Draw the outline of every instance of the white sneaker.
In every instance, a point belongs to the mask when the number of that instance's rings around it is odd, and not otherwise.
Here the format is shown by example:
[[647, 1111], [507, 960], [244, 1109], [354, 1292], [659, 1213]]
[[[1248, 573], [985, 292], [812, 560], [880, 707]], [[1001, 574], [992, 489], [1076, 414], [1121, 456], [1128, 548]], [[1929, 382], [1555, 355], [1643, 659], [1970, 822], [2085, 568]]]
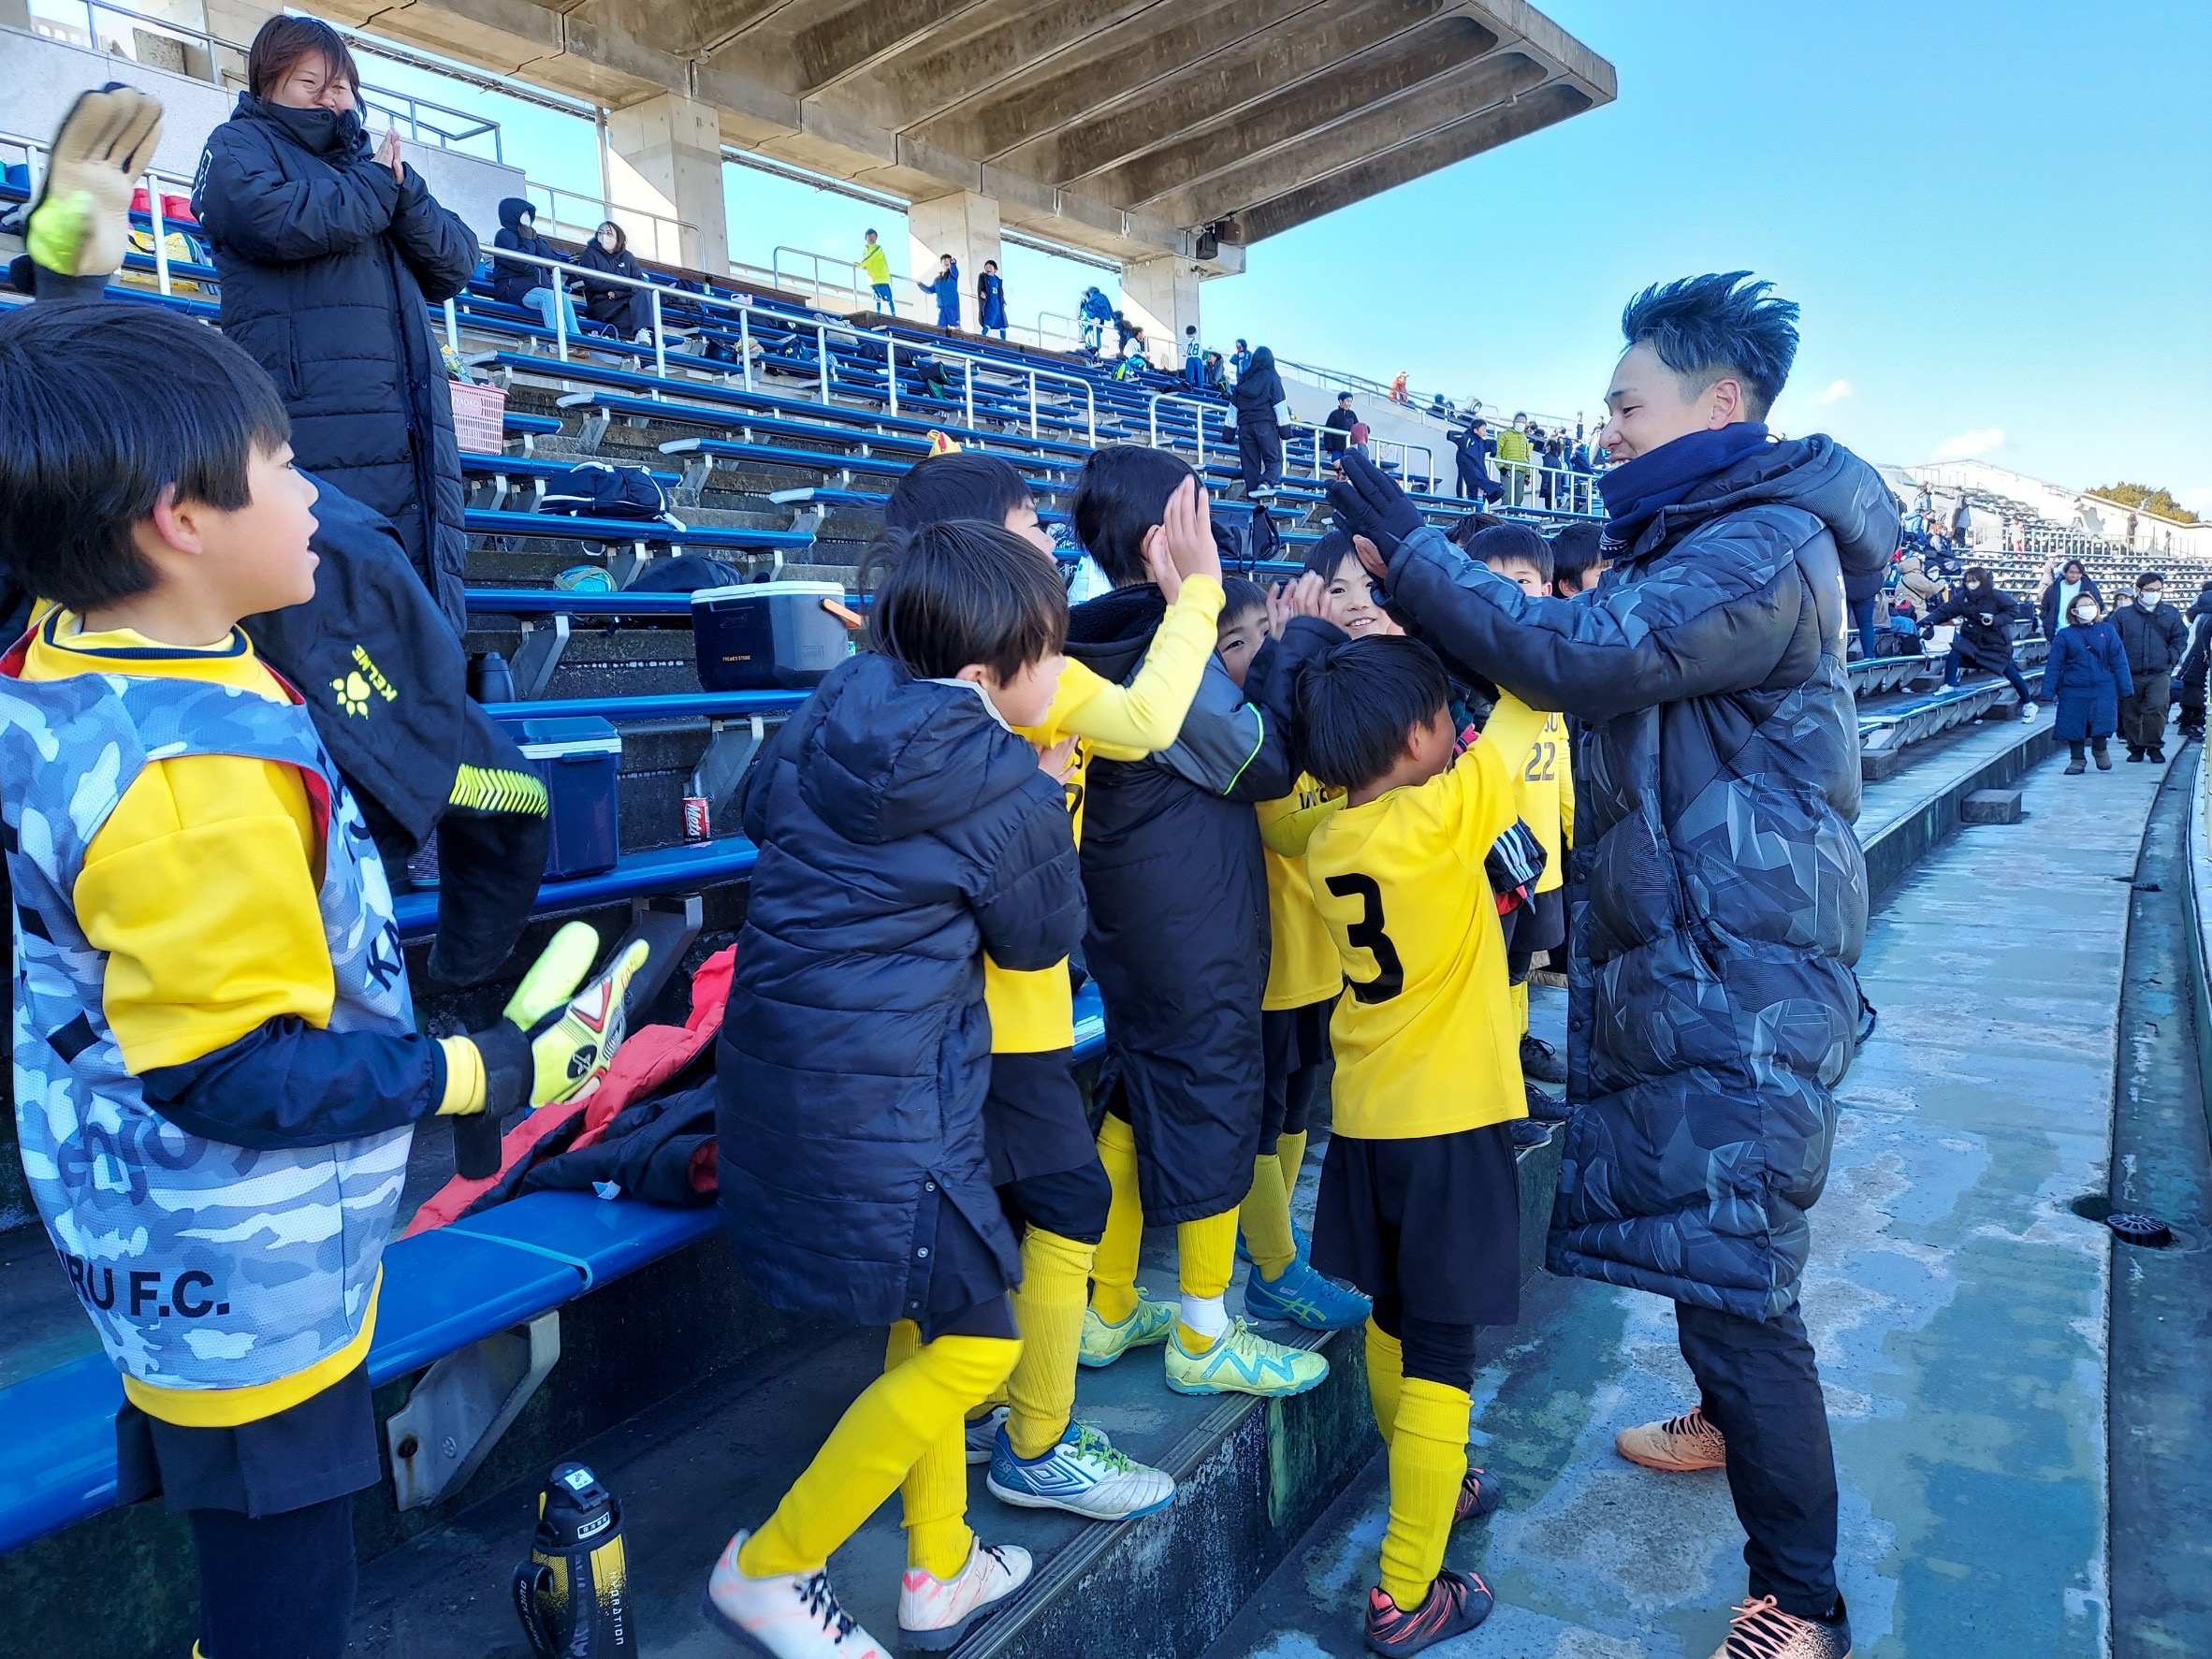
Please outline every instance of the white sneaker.
[[742, 1530], [732, 1538], [711, 1570], [703, 1608], [708, 1622], [753, 1651], [778, 1659], [891, 1659], [887, 1651], [838, 1606], [825, 1571], [752, 1579], [735, 1564], [738, 1552], [749, 1535]]
[[1002, 1405], [993, 1409], [981, 1418], [968, 1421], [965, 1428], [966, 1463], [971, 1466], [986, 1464], [992, 1461], [993, 1449], [1001, 1427], [1009, 1417], [1010, 1408]]
[[987, 1489], [1003, 1502], [1022, 1507], [1060, 1509], [1090, 1520], [1114, 1521], [1158, 1512], [1173, 1502], [1174, 1480], [1163, 1471], [1136, 1462], [1113, 1448], [1106, 1434], [1087, 1423], [1071, 1422], [1059, 1442], [1040, 1458], [1026, 1461], [1016, 1456], [1003, 1430], [997, 1434]]
[[956, 1645], [972, 1626], [1018, 1591], [1031, 1574], [1032, 1561], [1028, 1550], [1011, 1545], [987, 1545], [976, 1538], [965, 1567], [952, 1581], [939, 1579], [924, 1568], [910, 1567], [903, 1575], [897, 1617], [905, 1646], [926, 1652], [947, 1651]]
[[2023, 703], [2020, 719], [2024, 721], [2032, 721], [2037, 716], [2039, 712], [2039, 706], [2033, 700]]

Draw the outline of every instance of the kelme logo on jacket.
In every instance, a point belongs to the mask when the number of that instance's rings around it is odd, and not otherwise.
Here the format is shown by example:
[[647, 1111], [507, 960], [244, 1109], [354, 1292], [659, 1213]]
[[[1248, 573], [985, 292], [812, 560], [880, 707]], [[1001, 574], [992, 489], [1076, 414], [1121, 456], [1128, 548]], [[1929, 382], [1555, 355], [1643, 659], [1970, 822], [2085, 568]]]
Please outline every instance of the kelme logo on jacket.
[[357, 644], [351, 653], [357, 667], [330, 680], [329, 684], [341, 708], [349, 716], [365, 718], [371, 713], [372, 693], [388, 703], [398, 700], [399, 692], [377, 668], [363, 647]]

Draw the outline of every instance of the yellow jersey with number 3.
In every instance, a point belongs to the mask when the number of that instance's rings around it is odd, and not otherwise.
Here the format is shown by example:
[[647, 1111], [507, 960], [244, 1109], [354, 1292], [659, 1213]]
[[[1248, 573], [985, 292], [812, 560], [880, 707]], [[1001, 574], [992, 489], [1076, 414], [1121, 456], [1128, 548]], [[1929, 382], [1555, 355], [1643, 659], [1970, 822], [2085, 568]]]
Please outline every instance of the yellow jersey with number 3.
[[1483, 861], [1492, 842], [1522, 815], [1521, 772], [1544, 718], [1507, 694], [1501, 697], [1481, 738], [1434, 779], [1335, 812], [1317, 828], [1308, 844], [1305, 866], [1315, 902], [1335, 943], [1346, 984], [1329, 1027], [1334, 1057], [1333, 1132], [1368, 1140], [1447, 1135], [1526, 1115], [1517, 1016], [1508, 993], [1503, 932]]

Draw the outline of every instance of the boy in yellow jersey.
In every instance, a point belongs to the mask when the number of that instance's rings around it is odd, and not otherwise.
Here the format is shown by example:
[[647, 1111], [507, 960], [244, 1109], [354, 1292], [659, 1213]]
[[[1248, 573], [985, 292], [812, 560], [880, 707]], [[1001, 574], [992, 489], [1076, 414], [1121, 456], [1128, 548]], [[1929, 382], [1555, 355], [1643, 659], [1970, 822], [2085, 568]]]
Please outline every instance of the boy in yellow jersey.
[[[1013, 1302], [1024, 1346], [998, 1406], [969, 1426], [968, 1461], [991, 1464], [986, 1485], [1002, 1501], [1112, 1521], [1158, 1510], [1173, 1500], [1172, 1477], [1119, 1453], [1101, 1431], [1073, 1419], [1076, 1375], [1090, 1273], [1113, 1197], [1072, 1070], [1073, 1018], [1069, 963], [1028, 973], [1002, 968], [986, 954], [984, 990], [992, 1034], [991, 1082], [982, 1106], [985, 1144], [1001, 1207], [1022, 1243], [1023, 1281]], [[1126, 688], [1066, 661], [1043, 721], [1020, 732], [1048, 754], [1061, 753], [1072, 831], [1080, 844], [1085, 770], [1093, 754], [1131, 762], [1173, 744], [1211, 650], [1221, 596], [1218, 555], [1209, 535], [1197, 534], [1194, 507], [1146, 544], [1145, 562], [1171, 604], [1137, 677]], [[1007, 460], [971, 452], [951, 452], [916, 463], [885, 504], [886, 526], [898, 531], [965, 517], [996, 522], [1051, 555], [1027, 485]]]
[[[1268, 978], [1261, 1000], [1266, 1096], [1252, 1186], [1240, 1209], [1239, 1250], [1254, 1266], [1244, 1290], [1245, 1311], [1256, 1319], [1288, 1320], [1316, 1330], [1351, 1329], [1370, 1313], [1368, 1299], [1313, 1272], [1289, 1213], [1306, 1145], [1312, 1102], [1328, 1076], [1327, 1024], [1343, 982], [1333, 944], [1315, 908], [1303, 871], [1303, 846], [1314, 822], [1341, 804], [1341, 792], [1325, 792], [1309, 775], [1302, 774], [1293, 793], [1258, 805], [1267, 879], [1271, 939]], [[1259, 645], [1272, 633], [1268, 593], [1248, 579], [1230, 577], [1220, 623], [1217, 652], [1231, 679], [1242, 689]], [[1287, 621], [1290, 611], [1284, 604], [1276, 620]]]
[[[1564, 1062], [1552, 1047], [1529, 1033], [1528, 980], [1535, 954], [1558, 950], [1565, 944], [1564, 849], [1572, 842], [1574, 802], [1570, 741], [1564, 715], [1549, 713], [1516, 770], [1522, 788], [1522, 818], [1544, 849], [1546, 862], [1531, 900], [1507, 917], [1507, 965], [1521, 1034], [1520, 1049], [1531, 1117], [1541, 1122], [1564, 1121], [1564, 1107], [1536, 1084], [1564, 1084], [1566, 1079]], [[1550, 594], [1555, 576], [1550, 543], [1523, 525], [1505, 524], [1482, 530], [1466, 544], [1470, 556], [1536, 598]]]
[[[1519, 1187], [1510, 1124], [1525, 1114], [1503, 937], [1484, 856], [1521, 812], [1515, 769], [1542, 720], [1512, 696], [1500, 696], [1485, 734], [1455, 760], [1448, 680], [1430, 648], [1405, 637], [1369, 637], [1331, 648], [1302, 673], [1296, 694], [1302, 753], [1315, 778], [1346, 790], [1344, 807], [1315, 827], [1305, 866], [1315, 901], [1335, 941], [1346, 985], [1332, 1019], [1333, 1125], [1316, 1210], [1315, 1267], [1355, 1283], [1375, 1300], [1366, 1346], [1371, 1401], [1390, 1459], [1390, 1503], [1378, 1585], [1367, 1598], [1366, 1642], [1376, 1653], [1407, 1654], [1479, 1624], [1492, 1602], [1480, 1579], [1441, 1565], [1447, 1535], [1455, 1520], [1495, 1507], [1496, 1489], [1466, 1462], [1477, 1328], [1519, 1317]], [[1301, 617], [1290, 633], [1321, 626]]]
[[598, 945], [589, 927], [562, 930], [492, 1029], [437, 1041], [417, 1035], [386, 880], [365, 824], [298, 694], [261, 662], [238, 621], [312, 597], [316, 487], [292, 468], [285, 410], [265, 372], [217, 333], [166, 311], [42, 304], [0, 321], [0, 562], [42, 599], [31, 631], [0, 662], [0, 836], [18, 913], [13, 985], [18, 1132], [34, 1202], [124, 1384], [117, 1431], [121, 1498], [161, 1494], [189, 1520], [199, 1564], [201, 1659], [271, 1653], [334, 1659], [344, 1650], [356, 1586], [351, 1495], [380, 1478], [368, 1374], [385, 1244], [398, 1208], [415, 1122], [569, 1098], [598, 1079], [618, 1041], [632, 957], [571, 1001]]

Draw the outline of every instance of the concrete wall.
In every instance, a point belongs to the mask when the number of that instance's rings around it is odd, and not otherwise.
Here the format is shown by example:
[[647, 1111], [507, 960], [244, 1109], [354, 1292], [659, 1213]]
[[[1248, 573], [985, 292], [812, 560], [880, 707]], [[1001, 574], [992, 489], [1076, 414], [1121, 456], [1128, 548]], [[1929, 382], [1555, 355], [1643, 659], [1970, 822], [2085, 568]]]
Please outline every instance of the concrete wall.
[[[0, 133], [48, 143], [78, 95], [113, 80], [136, 86], [161, 97], [165, 111], [164, 131], [152, 166], [181, 193], [195, 173], [209, 130], [231, 115], [237, 93], [201, 80], [14, 30], [0, 28]], [[457, 152], [403, 141], [402, 155], [418, 170], [439, 200], [460, 215], [488, 245], [498, 226], [496, 204], [502, 196], [524, 195], [521, 170]]]

